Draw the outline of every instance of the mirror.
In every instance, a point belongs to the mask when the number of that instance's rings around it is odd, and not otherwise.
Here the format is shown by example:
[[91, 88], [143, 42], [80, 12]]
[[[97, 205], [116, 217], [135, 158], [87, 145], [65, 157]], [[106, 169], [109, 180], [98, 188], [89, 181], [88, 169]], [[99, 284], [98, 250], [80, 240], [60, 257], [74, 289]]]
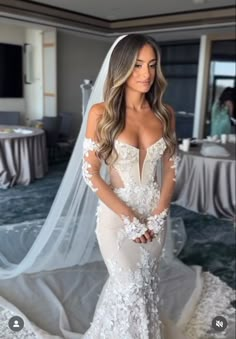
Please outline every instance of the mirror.
[[235, 60], [236, 52], [236, 41], [232, 39], [233, 40], [220, 40], [212, 41], [211, 44], [210, 65], [209, 74], [208, 98], [207, 103], [207, 114], [205, 124], [205, 128], [204, 135], [206, 136], [210, 134], [211, 114], [212, 107], [214, 103], [219, 97], [224, 89], [227, 87], [236, 87], [236, 64]]

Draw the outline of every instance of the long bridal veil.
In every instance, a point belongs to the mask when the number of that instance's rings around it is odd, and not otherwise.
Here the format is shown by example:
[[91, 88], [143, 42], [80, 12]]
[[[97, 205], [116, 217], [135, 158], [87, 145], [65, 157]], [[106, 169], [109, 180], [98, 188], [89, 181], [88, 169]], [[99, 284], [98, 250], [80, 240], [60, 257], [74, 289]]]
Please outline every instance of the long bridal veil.
[[[82, 177], [82, 148], [88, 114], [92, 105], [103, 100], [103, 87], [106, 77], [111, 54], [115, 46], [123, 36], [115, 41], [107, 54], [96, 80], [87, 107], [78, 138], [64, 177], [46, 220], [26, 221], [22, 223], [0, 226], [0, 332], [4, 334], [6, 338], [11, 338], [13, 334], [8, 327], [8, 320], [13, 315], [20, 315], [25, 322], [24, 334], [23, 338], [32, 338], [36, 335], [40, 338], [57, 338], [78, 339], [88, 327], [95, 309], [98, 297], [107, 278], [107, 271], [97, 244], [95, 233], [97, 197], [85, 184]], [[185, 328], [193, 313], [203, 288], [200, 268], [187, 267], [175, 257], [181, 249], [185, 240], [184, 228], [181, 223], [177, 225], [172, 224], [174, 229], [170, 230], [170, 221], [162, 259], [160, 272], [162, 287], [159, 291], [165, 313], [181, 328]], [[107, 179], [106, 167], [102, 166], [102, 176]], [[203, 325], [201, 331], [206, 330]], [[194, 334], [191, 338], [197, 338]]]

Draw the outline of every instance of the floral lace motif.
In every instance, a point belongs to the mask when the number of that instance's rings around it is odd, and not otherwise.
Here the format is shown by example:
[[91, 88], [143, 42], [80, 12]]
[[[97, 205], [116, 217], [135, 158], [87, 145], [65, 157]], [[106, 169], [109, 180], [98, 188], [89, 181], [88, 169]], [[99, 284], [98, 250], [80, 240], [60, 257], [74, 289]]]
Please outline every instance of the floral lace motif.
[[147, 225], [148, 229], [153, 230], [156, 235], [161, 231], [163, 230], [168, 213], [168, 209], [164, 209], [160, 214], [151, 216], [147, 218]]
[[[155, 178], [155, 173], [157, 162], [162, 156], [166, 148], [166, 145], [163, 138], [161, 138], [154, 144], [147, 148], [145, 157], [143, 162], [141, 179], [140, 177], [139, 162], [139, 149], [126, 143], [121, 142], [116, 139], [115, 146], [118, 152], [119, 156], [114, 165], [112, 166], [116, 169], [126, 186], [130, 184], [143, 185], [149, 185], [153, 183]], [[127, 171], [127, 161], [130, 169], [131, 170]]]
[[124, 228], [127, 235], [129, 239], [133, 240], [137, 238], [137, 237], [141, 237], [147, 230], [147, 227], [142, 223], [135, 217], [134, 217], [132, 221], [127, 217], [123, 216], [122, 217], [124, 224]]
[[115, 188], [114, 191], [122, 200], [138, 214], [139, 218], [145, 218], [150, 215], [153, 210], [157, 205], [158, 201], [160, 197], [160, 189], [158, 183], [154, 182], [149, 185], [138, 185], [134, 182], [130, 180], [129, 185], [119, 188]]
[[[230, 300], [235, 300], [235, 291], [231, 289], [228, 285], [215, 276], [209, 272], [203, 272], [203, 288], [200, 299], [197, 305], [193, 315], [191, 319], [187, 325], [184, 332], [188, 339], [218, 339], [233, 338], [233, 334], [228, 332], [231, 327], [231, 332], [235, 327], [235, 308], [230, 304]], [[212, 321], [215, 317], [220, 315], [224, 317], [227, 321], [228, 324], [225, 330], [221, 332], [216, 332], [212, 327]]]
[[89, 187], [90, 187], [93, 192], [97, 192], [97, 188], [93, 186], [93, 184], [91, 180], [92, 176], [93, 175], [89, 172], [92, 167], [91, 163], [89, 162], [90, 161], [85, 159], [89, 157], [89, 152], [92, 152], [97, 150], [98, 148], [98, 144], [93, 140], [89, 138], [85, 138], [83, 144], [83, 158], [82, 173], [84, 180]]
[[0, 309], [0, 338], [9, 339], [30, 339], [37, 338], [36, 334], [31, 329], [27, 328], [26, 323], [25, 325], [22, 329], [21, 331], [17, 332], [12, 331], [9, 327], [8, 324], [9, 320], [14, 316], [16, 316], [16, 314], [6, 309], [3, 309], [1, 306]]
[[180, 161], [180, 157], [175, 153], [172, 157], [170, 157], [169, 161], [172, 161], [173, 163], [174, 164], [170, 167], [173, 168], [175, 171], [175, 175], [173, 179], [173, 181], [176, 181], [177, 171], [178, 162]]
[[140, 246], [140, 261], [137, 262], [135, 270], [120, 267], [114, 258], [106, 261], [109, 270], [110, 276], [108, 280], [101, 304], [95, 313], [94, 319], [89, 330], [86, 333], [83, 339], [89, 339], [97, 337], [105, 339], [115, 338], [136, 339], [161, 339], [161, 329], [162, 325], [159, 316], [158, 308], [159, 304], [158, 289], [159, 279], [157, 278], [159, 261], [155, 258], [151, 258], [149, 252]]

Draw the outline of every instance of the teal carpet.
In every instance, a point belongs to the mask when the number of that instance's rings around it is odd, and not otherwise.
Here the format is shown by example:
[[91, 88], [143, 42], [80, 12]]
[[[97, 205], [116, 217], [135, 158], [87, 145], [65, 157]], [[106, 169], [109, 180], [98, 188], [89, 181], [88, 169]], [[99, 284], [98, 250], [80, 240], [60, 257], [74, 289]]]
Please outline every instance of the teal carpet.
[[[175, 205], [171, 206], [171, 217], [180, 217], [183, 219], [187, 235], [187, 241], [184, 248], [178, 257], [188, 265], [201, 265], [204, 270], [208, 270], [218, 276], [232, 287], [235, 288], [235, 231], [232, 222], [218, 219], [208, 215], [201, 215]], [[60, 164], [49, 166], [49, 172], [45, 178], [37, 180], [28, 186], [18, 186], [5, 190], [0, 190], [0, 227], [4, 224], [10, 224], [46, 218], [59, 186], [66, 167], [66, 163]]]

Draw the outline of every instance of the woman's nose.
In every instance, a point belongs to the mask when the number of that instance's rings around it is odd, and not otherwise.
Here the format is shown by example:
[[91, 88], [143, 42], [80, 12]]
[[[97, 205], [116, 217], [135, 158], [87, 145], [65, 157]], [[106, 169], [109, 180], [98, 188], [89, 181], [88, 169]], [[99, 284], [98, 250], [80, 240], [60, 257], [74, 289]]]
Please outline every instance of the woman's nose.
[[150, 70], [148, 65], [144, 65], [143, 68], [142, 72], [143, 71], [142, 73], [144, 77], [145, 76], [149, 77], [150, 73]]

